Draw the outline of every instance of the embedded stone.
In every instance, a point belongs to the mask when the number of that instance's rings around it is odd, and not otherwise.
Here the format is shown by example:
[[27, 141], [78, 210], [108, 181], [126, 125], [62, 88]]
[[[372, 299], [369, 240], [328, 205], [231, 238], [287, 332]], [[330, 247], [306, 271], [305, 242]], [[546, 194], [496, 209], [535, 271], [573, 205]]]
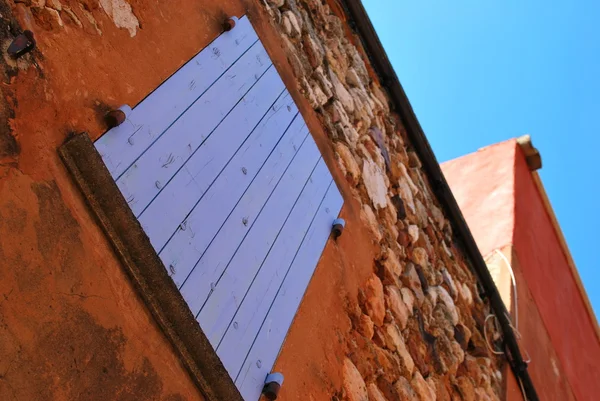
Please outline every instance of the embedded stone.
[[450, 313], [444, 303], [438, 303], [434, 308], [432, 316], [437, 327], [445, 331], [445, 335], [450, 338], [454, 338], [455, 331], [454, 329], [455, 327], [453, 323], [452, 317]]
[[423, 291], [427, 291], [429, 287], [429, 283], [427, 278], [425, 275], [424, 271], [423, 266], [419, 265], [420, 264], [415, 264], [414, 267], [422, 287]]
[[352, 153], [348, 147], [344, 144], [338, 141], [335, 145], [335, 150], [340, 159], [342, 163], [342, 166], [346, 174], [346, 177], [350, 184], [354, 186], [358, 185], [361, 176], [361, 172], [359, 167]]
[[422, 288], [420, 279], [413, 263], [407, 264], [401, 277], [401, 279], [404, 285], [410, 288], [413, 292], [417, 301], [418, 305], [421, 305], [425, 297]]
[[349, 68], [346, 74], [346, 82], [350, 85], [354, 87], [362, 87], [362, 83], [355, 69], [353, 68]]
[[344, 361], [343, 370], [343, 385], [348, 401], [369, 401], [366, 385], [357, 368], [350, 359], [346, 358]]
[[436, 288], [440, 301], [445, 304], [452, 318], [453, 325], [458, 324], [459, 320], [459, 316], [456, 307], [452, 298], [444, 287], [438, 286]]
[[318, 84], [313, 84], [312, 89], [313, 97], [314, 101], [310, 103], [313, 108], [317, 108], [323, 106], [328, 100], [328, 98]]
[[406, 167], [403, 163], [400, 163], [399, 166], [398, 166], [402, 175], [406, 181], [412, 192], [415, 195], [419, 193], [419, 189], [415, 184]]
[[406, 212], [404, 204], [404, 202], [400, 196], [399, 195], [395, 195], [391, 197], [391, 199], [392, 203], [396, 210], [397, 216], [399, 220], [402, 220], [406, 218]]
[[283, 17], [281, 20], [281, 27], [283, 31], [287, 36], [291, 36], [292, 28], [291, 22], [289, 18]]
[[383, 238], [380, 227], [379, 223], [373, 211], [369, 205], [363, 204], [361, 211], [361, 217], [362, 221], [366, 224], [369, 229], [374, 236], [376, 242], [380, 242]]
[[483, 388], [476, 388], [475, 391], [476, 397], [478, 401], [492, 401], [492, 399]]
[[453, 254], [452, 253], [446, 244], [445, 241], [441, 241], [441, 244], [444, 251], [448, 257], [453, 258]]
[[389, 198], [387, 198], [387, 207], [379, 210], [378, 215], [380, 216], [380, 220], [387, 233], [392, 241], [394, 241], [398, 238], [399, 232], [397, 228], [397, 219], [396, 215], [395, 210], [391, 204]]
[[267, 0], [269, 5], [279, 8], [283, 6], [285, 4], [285, 0]]
[[418, 169], [422, 168], [422, 165], [420, 160], [418, 156], [415, 151], [411, 151], [406, 153], [408, 154], [409, 167], [414, 168], [418, 168]]
[[369, 339], [372, 339], [374, 334], [374, 324], [372, 320], [368, 315], [362, 314], [359, 319], [358, 326], [357, 328], [359, 333]]
[[418, 241], [419, 237], [419, 229], [417, 225], [409, 225], [408, 229], [408, 233], [410, 237], [412, 245]]
[[409, 315], [409, 311], [406, 305], [402, 299], [402, 296], [399, 289], [394, 286], [388, 285], [385, 289], [386, 294], [385, 297], [386, 303], [394, 318], [399, 325], [402, 330], [406, 327], [408, 320]]
[[448, 286], [450, 295], [454, 299], [458, 298], [457, 297], [457, 288], [454, 282], [454, 280], [446, 268], [441, 268], [441, 273], [443, 278], [443, 282]]
[[325, 52], [322, 46], [318, 41], [314, 39], [312, 35], [304, 35], [303, 40], [303, 47], [305, 51], [308, 60], [312, 68], [319, 68], [322, 66], [325, 55]]
[[416, 215], [417, 221], [420, 226], [424, 228], [427, 228], [429, 224], [428, 210], [425, 206], [419, 199], [415, 199], [414, 202], [416, 209]]
[[379, 389], [375, 383], [370, 383], [367, 388], [368, 395], [369, 399], [369, 401], [387, 401], [386, 399]]
[[49, 0], [46, 2], [46, 6], [56, 10], [59, 11], [63, 10], [62, 9], [62, 5], [60, 1], [58, 0]]
[[421, 401], [436, 401], [436, 396], [435, 389], [430, 386], [425, 380], [419, 371], [416, 371], [413, 376], [411, 382], [412, 387], [418, 396]]
[[392, 284], [397, 285], [398, 283], [399, 277], [402, 273], [402, 266], [395, 252], [390, 248], [386, 248], [384, 254], [386, 258], [380, 261], [383, 271], [383, 276], [386, 278], [387, 284]]
[[429, 259], [427, 253], [425, 249], [419, 247], [415, 247], [412, 251], [412, 261], [416, 264], [422, 266], [427, 266], [429, 262]]
[[464, 368], [469, 377], [473, 380], [474, 383], [477, 387], [483, 383], [483, 374], [481, 369], [478, 363], [476, 358], [468, 354], [466, 354], [464, 358], [463, 365]]
[[437, 401], [451, 401], [451, 397], [446, 386], [441, 378], [433, 377], [435, 376], [429, 376], [426, 380], [430, 385], [430, 387], [434, 388], [437, 396]]
[[381, 209], [387, 207], [387, 195], [388, 189], [385, 182], [383, 171], [370, 159], [364, 159], [362, 174], [367, 193], [376, 209]]
[[400, 332], [398, 327], [394, 324], [386, 324], [384, 328], [384, 336], [386, 343], [386, 347], [391, 350], [397, 352], [401, 362], [404, 374], [411, 375], [414, 370], [414, 362], [406, 346], [405, 340]]
[[123, 28], [128, 30], [131, 37], [134, 37], [139, 27], [139, 20], [133, 12], [131, 5], [126, 0], [99, 0], [100, 5], [105, 12], [112, 20], [115, 25], [119, 28]]
[[410, 354], [414, 362], [417, 369], [424, 374], [428, 375], [430, 371], [429, 350], [426, 344], [420, 336], [411, 335], [407, 339], [407, 347]]
[[64, 27], [64, 23], [59, 13], [56, 9], [48, 7], [44, 7], [40, 8], [32, 8], [31, 11], [37, 18], [38, 23], [45, 29], [51, 30]]
[[387, 401], [403, 401], [391, 381], [384, 376], [380, 376], [377, 380], [377, 385]]
[[348, 356], [356, 368], [363, 379], [367, 381], [374, 379], [377, 373], [382, 366], [379, 360], [378, 354], [376, 351], [377, 347], [372, 344], [371, 340], [359, 335], [355, 334], [350, 342]]
[[302, 31], [301, 22], [292, 11], [286, 11], [282, 13], [282, 22], [284, 30], [287, 35], [291, 37], [296, 37], [300, 35]]
[[376, 355], [376, 359], [378, 370], [378, 372], [382, 375], [388, 380], [392, 382], [396, 380], [401, 374], [402, 368], [400, 359], [395, 353], [379, 347], [377, 346], [373, 346]]
[[337, 100], [341, 102], [347, 112], [352, 113], [354, 112], [354, 101], [352, 97], [348, 91], [341, 82], [336, 73], [332, 70], [330, 70], [330, 80], [333, 86], [333, 89]]
[[411, 212], [414, 213], [416, 212], [416, 208], [412, 192], [406, 180], [402, 179], [398, 181], [398, 194], [402, 199], [404, 204], [407, 205]]
[[416, 394], [409, 381], [405, 377], [401, 377], [394, 383], [394, 387], [397, 393], [402, 401], [420, 401], [417, 394]]
[[434, 205], [430, 205], [431, 212], [434, 220], [438, 228], [442, 229], [445, 223], [445, 219], [443, 214], [441, 210], [437, 207]]
[[471, 331], [464, 325], [460, 323], [454, 327], [454, 337], [456, 341], [460, 344], [463, 350], [467, 350], [468, 346], [471, 336]]
[[[289, 63], [292, 69], [294, 76], [299, 79], [303, 78], [306, 74], [305, 68], [302, 62], [294, 45], [287, 36], [281, 36], [281, 41], [282, 39], [284, 49]], [[305, 86], [309, 87], [308, 82]]]
[[372, 84], [370, 87], [372, 95], [372, 96], [385, 110], [387, 112], [389, 111], [389, 107], [388, 100], [386, 96], [379, 85], [377, 85], [374, 80]]
[[475, 388], [470, 378], [463, 376], [456, 378], [456, 385], [461, 396], [464, 401], [476, 401]]
[[414, 306], [414, 302], [415, 298], [413, 292], [408, 288], [404, 287], [402, 288], [401, 289], [402, 299], [406, 305], [410, 315], [412, 315]]
[[473, 298], [472, 293], [470, 289], [466, 283], [463, 283], [462, 286], [459, 286], [461, 295], [462, 297], [468, 305], [472, 305], [473, 303]]
[[457, 360], [458, 365], [459, 364], [463, 362], [465, 358], [465, 353], [459, 343], [455, 341], [451, 341], [451, 345], [452, 347], [453, 353]]
[[382, 326], [384, 322], [385, 314], [385, 304], [383, 286], [380, 280], [376, 275], [372, 275], [370, 279], [367, 282], [365, 288], [365, 308], [367, 313], [370, 317], [375, 325]]
[[351, 125], [347, 125], [340, 123], [336, 123], [335, 126], [336, 130], [339, 134], [349, 145], [354, 146], [358, 140], [359, 136], [358, 132]]
[[397, 351], [400, 346], [399, 344], [404, 341], [402, 340], [401, 335], [397, 326], [392, 323], [385, 324], [383, 332], [385, 341], [386, 348], [387, 348], [393, 351]]
[[328, 80], [323, 71], [323, 68], [319, 66], [313, 73], [313, 75], [320, 85], [327, 97], [330, 98], [333, 96], [333, 86], [329, 80]]
[[432, 304], [432, 305], [436, 305], [437, 304], [438, 296], [437, 287], [429, 287], [427, 291], [426, 292], [427, 296]]

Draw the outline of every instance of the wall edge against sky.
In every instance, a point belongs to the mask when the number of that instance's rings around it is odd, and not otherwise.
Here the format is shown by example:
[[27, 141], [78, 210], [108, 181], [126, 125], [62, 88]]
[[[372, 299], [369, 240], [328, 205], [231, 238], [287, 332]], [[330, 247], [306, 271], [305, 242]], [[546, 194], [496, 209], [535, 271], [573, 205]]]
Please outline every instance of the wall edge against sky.
[[600, 340], [600, 326], [599, 328], [597, 317], [592, 308], [590, 301], [571, 254], [562, 230], [554, 212], [540, 177], [537, 171], [531, 172], [531, 175], [538, 192], [543, 202], [545, 210], [549, 217], [557, 237], [561, 245], [562, 251], [566, 258], [569, 266], [570, 272], [579, 290], [580, 295], [585, 304], [587, 313], [591, 323], [594, 327], [597, 338]]

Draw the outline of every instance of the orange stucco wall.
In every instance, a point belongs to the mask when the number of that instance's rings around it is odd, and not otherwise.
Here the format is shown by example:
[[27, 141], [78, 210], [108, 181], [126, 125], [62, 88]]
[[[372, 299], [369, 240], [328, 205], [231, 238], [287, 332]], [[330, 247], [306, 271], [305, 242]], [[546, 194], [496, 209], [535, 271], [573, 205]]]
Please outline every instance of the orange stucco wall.
[[[287, 400], [327, 400], [342, 387], [340, 364], [348, 352], [346, 344], [337, 338], [352, 328], [347, 313], [348, 297], [356, 298], [359, 286], [371, 275], [376, 250], [360, 216], [361, 205], [353, 198], [335, 159], [329, 139], [304, 96], [299, 91], [277, 33], [272, 29], [262, 1], [242, 0], [183, 0], [174, 5], [157, 2], [129, 1], [141, 27], [132, 38], [127, 30], [118, 28], [95, 0], [62, 0], [79, 17], [80, 27], [62, 11], [63, 27], [53, 24], [47, 10], [31, 10], [26, 4], [0, 0], [0, 14], [8, 19], [11, 14], [21, 27], [35, 32], [37, 50], [17, 62], [0, 58], [3, 99], [0, 103], [0, 400], [7, 400], [188, 401], [204, 399], [138, 295], [56, 151], [71, 133], [86, 132], [95, 140], [107, 129], [101, 118], [106, 110], [127, 104], [133, 107], [222, 32], [221, 24], [226, 16], [248, 15], [297, 104], [346, 200], [342, 213], [348, 225], [343, 237], [327, 245], [311, 286], [278, 361], [277, 369], [287, 372], [281, 398]], [[4, 50], [13, 38], [0, 37]]]
[[480, 251], [484, 256], [495, 250], [511, 243], [514, 224], [514, 186], [510, 185], [513, 181], [515, 157], [517, 149], [516, 141], [513, 140], [490, 146], [479, 151], [442, 164], [443, 172], [475, 238]]
[[[135, 105], [187, 60], [219, 34], [222, 15], [239, 15], [245, 12], [239, 1], [179, 1], [176, 6], [154, 2], [132, 1], [132, 8], [142, 26], [132, 38], [127, 30], [119, 29], [95, 1], [62, 1], [79, 19], [80, 27], [63, 10], [62, 15], [63, 28], [54, 24], [49, 10], [33, 10], [23, 3], [0, 0], [1, 45], [0, 66], [1, 93], [0, 104], [0, 400], [70, 401], [75, 400], [128, 400], [195, 401], [203, 398], [135, 290], [58, 156], [57, 149], [70, 133], [86, 131], [95, 139], [106, 129], [102, 122], [102, 110], [124, 104]], [[15, 32], [26, 28], [34, 32], [38, 49], [16, 62], [7, 58], [5, 50], [14, 35], [6, 29], [12, 14]]]
[[577, 399], [581, 401], [596, 399], [600, 386], [600, 373], [597, 367], [600, 360], [600, 343], [596, 333], [595, 322], [588, 312], [584, 298], [569, 265], [568, 259], [564, 252], [558, 235], [522, 154], [519, 153], [516, 161], [515, 184], [515, 212], [514, 249], [532, 298], [538, 309], [563, 368]]
[[[447, 179], [483, 255], [494, 259], [496, 250], [501, 250], [510, 260], [516, 277], [519, 320], [519, 330], [522, 336], [521, 348], [531, 356], [529, 371], [541, 400], [594, 400], [600, 387], [599, 374], [595, 367], [600, 359], [600, 346], [595, 319], [590, 314], [585, 295], [582, 291], [557, 228], [534, 177], [516, 140], [511, 140], [485, 148], [444, 164], [443, 169]], [[503, 291], [503, 300], [514, 316], [514, 300], [511, 291]], [[507, 382], [509, 398], [516, 383], [510, 380]], [[510, 288], [510, 283], [496, 283], [501, 288]], [[500, 280], [510, 280], [509, 276], [502, 274]]]
[[[502, 248], [501, 252], [506, 256], [510, 263], [517, 283], [517, 301], [516, 303], [512, 291], [510, 298], [507, 303], [513, 317], [513, 322], [518, 308], [518, 330], [521, 336], [519, 342], [524, 358], [529, 359], [528, 371], [535, 385], [539, 400], [556, 401], [574, 401], [575, 399], [565, 372], [545, 325], [538, 306], [529, 289], [528, 283], [523, 274], [522, 265], [515, 253], [515, 249], [513, 245]], [[505, 272], [509, 269], [501, 258], [495, 261]], [[518, 396], [507, 397], [507, 401], [520, 400]], [[506, 284], [512, 287], [510, 277], [504, 277]], [[510, 381], [506, 384], [510, 385]]]

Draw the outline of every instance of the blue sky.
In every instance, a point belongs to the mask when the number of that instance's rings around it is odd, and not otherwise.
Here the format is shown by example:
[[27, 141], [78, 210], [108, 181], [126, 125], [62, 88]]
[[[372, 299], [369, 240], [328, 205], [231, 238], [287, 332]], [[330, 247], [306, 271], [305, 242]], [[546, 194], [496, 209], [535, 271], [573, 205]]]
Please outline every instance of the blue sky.
[[436, 1], [362, 0], [369, 14], [391, 61], [439, 161], [443, 162], [477, 150], [484, 146], [529, 133], [534, 144], [541, 152], [543, 164], [540, 174], [597, 316], [600, 309], [600, 274], [597, 255], [600, 245], [600, 191], [599, 174], [600, 131], [600, 2], [596, 0], [561, 2], [511, 0], [495, 1]]

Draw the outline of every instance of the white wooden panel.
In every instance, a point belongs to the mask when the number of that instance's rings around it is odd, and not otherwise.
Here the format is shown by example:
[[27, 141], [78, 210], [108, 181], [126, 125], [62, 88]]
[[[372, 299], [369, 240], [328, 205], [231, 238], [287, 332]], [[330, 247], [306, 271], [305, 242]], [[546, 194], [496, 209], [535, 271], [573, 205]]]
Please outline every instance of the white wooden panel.
[[[185, 165], [185, 170], [180, 170], [180, 176], [175, 183], [169, 183], [167, 188], [170, 187], [177, 192], [177, 196], [191, 198], [194, 206], [207, 190], [258, 123], [269, 110], [276, 111], [277, 107], [284, 106], [286, 100], [283, 96], [284, 85], [272, 66], [255, 86], [234, 109], [229, 116], [203, 144], [193, 155]], [[155, 224], [154, 214], [149, 208], [138, 217], [156, 249], [161, 250], [175, 231], [176, 227], [185, 220], [190, 210], [180, 209], [172, 212], [180, 214], [171, 221], [171, 226], [166, 226]], [[272, 109], [278, 98], [282, 100]], [[183, 182], [187, 182], [185, 187], [178, 186]], [[160, 208], [163, 204], [159, 201], [156, 208]], [[190, 225], [195, 223], [187, 219]]]
[[165, 130], [180, 115], [220, 77], [239, 57], [243, 55], [258, 38], [247, 18], [243, 17], [237, 23], [235, 29], [220, 36], [204, 50], [187, 63], [149, 96], [133, 109], [124, 124], [109, 131], [96, 142], [96, 146], [113, 177], [118, 178]]
[[[249, 312], [261, 310], [254, 297], [246, 299], [246, 295], [259, 270], [270, 268], [264, 265], [265, 258], [273, 252], [275, 258], [287, 251], [293, 254], [300, 244], [286, 243], [289, 236], [302, 230], [303, 220], [307, 221], [306, 229], [331, 181], [331, 176], [322, 158], [306, 182], [294, 180], [282, 181], [276, 191], [287, 194], [295, 193], [297, 188], [303, 189], [291, 208], [277, 197], [271, 198], [272, 203], [267, 205], [248, 234], [223, 273], [198, 316], [198, 320], [212, 345], [216, 348], [241, 304], [247, 301]], [[256, 283], [260, 288], [263, 295], [266, 288], [261, 286], [262, 283]]]
[[[295, 125], [291, 127], [292, 122], [298, 111], [287, 93], [276, 104], [276, 108], [270, 110], [261, 123], [227, 165], [212, 185], [200, 198], [178, 193], [182, 185], [171, 185], [163, 192], [166, 196], [157, 199], [144, 215], [151, 221], [143, 222], [146, 227], [154, 227], [170, 232], [177, 230], [188, 231], [188, 235], [177, 232], [161, 254], [176, 284], [180, 287], [200, 257], [199, 252], [203, 252], [252, 182], [267, 159], [279, 160], [286, 151], [290, 160], [294, 152], [294, 145], [299, 145], [307, 134], [299, 129], [304, 124], [299, 116]], [[189, 249], [193, 239], [193, 252]], [[275, 155], [271, 152], [279, 144], [275, 151]], [[146, 228], [146, 232], [152, 232], [150, 228]], [[185, 213], [193, 208], [193, 212]], [[287, 132], [282, 138], [282, 132]]]
[[[253, 281], [252, 285], [234, 316], [229, 322], [226, 333], [219, 343], [217, 351], [222, 362], [232, 377], [236, 377], [255, 339], [279, 289], [299, 249], [316, 217], [316, 212], [324, 201], [326, 192], [334, 183], [326, 167], [324, 172], [319, 172], [325, 179], [326, 184], [318, 192], [311, 196], [306, 208], [296, 207], [267, 257]], [[202, 320], [203, 327], [207, 327]]]
[[[284, 87], [276, 73], [265, 74], [264, 81], [257, 83], [270, 66], [270, 61], [263, 47], [258, 42], [247, 52], [178, 119], [160, 138], [129, 167], [116, 182], [134, 212], [138, 216], [198, 149], [202, 145], [208, 149], [211, 143], [219, 143], [221, 138], [209, 138], [213, 135], [228, 135], [230, 148], [235, 148], [245, 138], [244, 134], [250, 131], [252, 122], [263, 115]], [[241, 121], [240, 128], [232, 132], [226, 132], [228, 120]]]
[[[239, 210], [247, 204], [255, 205], [257, 213], [272, 191], [300, 146], [307, 136], [307, 130], [301, 118], [296, 118], [288, 129], [283, 140], [279, 143], [263, 165], [254, 164], [250, 166], [250, 172], [256, 171], [256, 165], [260, 169], [250, 181], [245, 183], [247, 188], [241, 186], [233, 187], [224, 182], [219, 182], [217, 186], [211, 188], [206, 197], [200, 200], [192, 212], [188, 215], [160, 253], [160, 257], [166, 266], [175, 270], [173, 277], [177, 285], [181, 286], [189, 273], [204, 253], [227, 219], [232, 220], [231, 215], [240, 214]], [[232, 205], [233, 209], [220, 207], [221, 204]], [[226, 224], [237, 226], [240, 219]], [[244, 166], [236, 160], [233, 165], [238, 165], [241, 170]], [[242, 194], [241, 201], [239, 198], [240, 190]], [[228, 193], [234, 194], [228, 198]]]
[[222, 35], [185, 65], [132, 110], [128, 110], [126, 122], [108, 132], [96, 142], [96, 147], [175, 283], [246, 400], [258, 400], [266, 376], [271, 370], [304, 293], [330, 234], [331, 226], [342, 205], [342, 198], [297, 108], [248, 20], [244, 16], [232, 31]]
[[343, 204], [343, 200], [336, 186], [331, 185], [325, 198], [292, 264], [264, 321], [251, 349], [236, 380], [236, 384], [245, 400], [257, 400], [260, 395], [266, 375], [270, 372], [293, 320], [312, 275], [331, 231], [331, 226]]
[[279, 182], [293, 179], [304, 182], [311, 173], [319, 158], [319, 152], [312, 137], [308, 136], [302, 146], [281, 178], [269, 174], [260, 176], [261, 180], [253, 184], [227, 220], [204, 254], [198, 255], [198, 262], [189, 278], [181, 288], [182, 295], [186, 300], [192, 312], [197, 314], [200, 310], [237, 249], [263, 209], [270, 207], [275, 203], [290, 204], [296, 199], [301, 187], [295, 193], [284, 193], [273, 189]]

